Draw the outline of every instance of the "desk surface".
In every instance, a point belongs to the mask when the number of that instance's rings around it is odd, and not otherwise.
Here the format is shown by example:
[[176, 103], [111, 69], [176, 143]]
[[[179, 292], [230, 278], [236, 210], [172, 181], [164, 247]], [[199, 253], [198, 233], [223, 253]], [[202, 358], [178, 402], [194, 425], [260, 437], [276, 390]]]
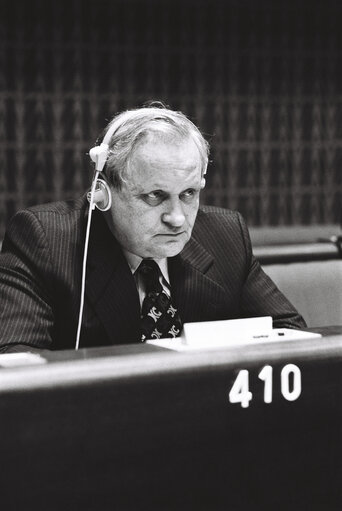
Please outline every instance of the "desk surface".
[[341, 259], [341, 255], [339, 245], [335, 243], [327, 241], [328, 242], [305, 243], [282, 245], [278, 245], [258, 246], [253, 249], [253, 253], [262, 265], [273, 264], [280, 264], [296, 262], [319, 261], [323, 261], [336, 259], [337, 260]]
[[315, 328], [314, 331], [322, 334], [323, 338], [294, 341], [284, 341], [258, 345], [257, 343], [248, 346], [220, 348], [189, 353], [177, 352], [147, 344], [139, 344], [119, 345], [108, 347], [81, 349], [77, 351], [69, 350], [52, 352], [47, 350], [39, 352], [47, 363], [40, 365], [30, 364], [18, 367], [6, 368], [0, 368], [0, 395], [9, 391], [22, 391], [41, 387], [52, 388], [58, 385], [64, 386], [100, 380], [115, 380], [123, 378], [131, 378], [172, 373], [176, 371], [194, 371], [205, 370], [209, 367], [225, 367], [229, 369], [261, 363], [265, 361], [276, 363], [283, 360], [299, 362], [320, 359], [329, 359], [336, 360], [342, 358], [342, 326]]
[[[342, 333], [341, 326], [322, 330], [326, 336], [320, 339], [275, 343], [194, 353], [179, 353], [143, 345], [115, 347], [46, 354], [49, 362], [43, 365], [0, 370], [0, 455], [2, 462], [0, 489], [4, 509], [95, 510], [183, 510], [309, 509], [340, 510], [342, 503], [341, 483], [342, 469]], [[295, 401], [285, 399], [281, 373], [291, 363], [300, 370], [302, 391]], [[229, 394], [241, 371], [248, 371], [249, 391], [253, 394], [248, 407], [230, 402]], [[265, 382], [259, 376], [265, 366], [272, 368], [272, 403], [265, 403]], [[294, 384], [290, 377], [287, 383], [290, 389]]]

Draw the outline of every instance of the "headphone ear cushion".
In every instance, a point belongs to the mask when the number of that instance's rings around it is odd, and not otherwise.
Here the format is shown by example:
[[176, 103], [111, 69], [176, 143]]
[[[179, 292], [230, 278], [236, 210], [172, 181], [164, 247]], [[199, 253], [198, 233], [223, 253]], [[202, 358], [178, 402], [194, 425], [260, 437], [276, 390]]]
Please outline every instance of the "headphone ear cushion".
[[[94, 203], [97, 208], [101, 211], [107, 211], [111, 208], [112, 202], [112, 197], [110, 188], [107, 182], [101, 179], [98, 179], [96, 185], [94, 199]], [[90, 203], [90, 192], [87, 193], [87, 198]]]

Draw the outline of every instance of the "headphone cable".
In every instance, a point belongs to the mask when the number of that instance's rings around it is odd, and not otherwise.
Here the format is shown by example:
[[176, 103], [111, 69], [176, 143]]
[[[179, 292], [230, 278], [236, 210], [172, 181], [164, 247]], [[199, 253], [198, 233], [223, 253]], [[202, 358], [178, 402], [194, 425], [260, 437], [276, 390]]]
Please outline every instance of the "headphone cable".
[[91, 222], [92, 215], [95, 205], [95, 200], [94, 202], [95, 194], [95, 190], [98, 178], [100, 171], [96, 169], [94, 176], [91, 188], [89, 204], [89, 208], [85, 239], [83, 259], [82, 270], [81, 294], [80, 303], [80, 307], [79, 311], [77, 332], [76, 339], [75, 350], [79, 349], [82, 320], [83, 315], [84, 303], [85, 290], [86, 272], [87, 259], [89, 242]]

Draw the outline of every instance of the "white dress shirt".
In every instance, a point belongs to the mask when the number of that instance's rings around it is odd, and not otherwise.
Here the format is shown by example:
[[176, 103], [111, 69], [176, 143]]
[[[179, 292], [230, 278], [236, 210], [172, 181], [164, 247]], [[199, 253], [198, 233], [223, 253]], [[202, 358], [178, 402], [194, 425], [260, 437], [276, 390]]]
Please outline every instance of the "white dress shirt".
[[[143, 259], [141, 257], [124, 250], [124, 254], [132, 273], [134, 276], [137, 288], [139, 294], [140, 306], [142, 306], [143, 301], [146, 295], [143, 280], [141, 275], [136, 271]], [[158, 265], [160, 269], [161, 273], [159, 277], [159, 281], [162, 286], [163, 290], [169, 298], [171, 295], [171, 291], [169, 275], [168, 271], [168, 267], [167, 258], [160, 259], [153, 259]]]

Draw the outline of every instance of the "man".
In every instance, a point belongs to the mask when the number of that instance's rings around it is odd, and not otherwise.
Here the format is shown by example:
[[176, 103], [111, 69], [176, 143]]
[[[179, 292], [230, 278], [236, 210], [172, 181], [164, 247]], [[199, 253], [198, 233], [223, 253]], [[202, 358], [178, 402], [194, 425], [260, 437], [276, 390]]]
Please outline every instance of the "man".
[[[171, 337], [179, 334], [183, 323], [269, 315], [273, 317], [275, 327], [299, 328], [305, 326], [303, 319], [265, 274], [253, 256], [247, 228], [239, 213], [212, 207], [199, 208], [199, 198], [208, 162], [208, 145], [195, 125], [181, 113], [161, 108], [148, 107], [121, 113], [107, 127], [105, 138], [107, 142], [103, 174], [103, 202], [111, 206], [93, 210], [86, 270], [85, 295], [79, 346], [86, 347], [145, 341], [149, 337]], [[2, 351], [41, 349], [63, 349], [75, 347], [76, 333], [81, 299], [82, 263], [89, 206], [84, 196], [78, 200], [54, 203], [30, 208], [16, 214], [9, 224], [0, 258], [1, 320], [0, 344]]]

